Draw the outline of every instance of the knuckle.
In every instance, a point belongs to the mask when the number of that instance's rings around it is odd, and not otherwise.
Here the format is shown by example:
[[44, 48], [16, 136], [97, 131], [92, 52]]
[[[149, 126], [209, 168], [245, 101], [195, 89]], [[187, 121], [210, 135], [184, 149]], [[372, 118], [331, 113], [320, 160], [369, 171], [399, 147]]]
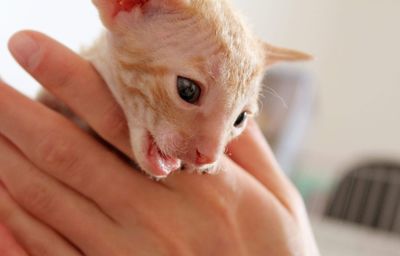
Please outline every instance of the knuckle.
[[65, 169], [71, 169], [75, 165], [77, 161], [75, 151], [72, 144], [71, 140], [60, 134], [48, 133], [37, 146], [36, 151], [38, 155], [40, 160], [44, 166], [51, 168], [67, 170]]
[[77, 186], [86, 186], [92, 177], [87, 176], [90, 175], [90, 172], [85, 172], [85, 161], [82, 161], [81, 157], [73, 142], [64, 136], [58, 135], [48, 135], [40, 144], [37, 151], [38, 151], [40, 159], [43, 165], [46, 169], [51, 171], [52, 175], [65, 181], [65, 182], [72, 183]]
[[31, 183], [27, 184], [25, 188], [21, 189], [20, 193], [18, 196], [22, 204], [30, 211], [35, 214], [39, 214], [51, 212], [55, 207], [55, 200], [51, 192], [47, 188], [40, 184]]

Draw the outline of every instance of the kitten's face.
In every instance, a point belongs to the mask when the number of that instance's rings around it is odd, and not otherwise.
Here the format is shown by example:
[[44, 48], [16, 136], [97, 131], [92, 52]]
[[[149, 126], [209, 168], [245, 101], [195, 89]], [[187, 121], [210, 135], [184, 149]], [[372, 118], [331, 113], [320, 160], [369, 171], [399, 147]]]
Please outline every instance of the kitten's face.
[[182, 0], [148, 0], [142, 5], [134, 6], [132, 10], [119, 13], [115, 19], [119, 22], [118, 26], [105, 22], [111, 30], [108, 38], [111, 46], [113, 74], [115, 83], [112, 89], [124, 110], [128, 120], [134, 156], [139, 165], [152, 176], [162, 177], [183, 166], [203, 170], [212, 170], [223, 153], [228, 142], [242, 132], [246, 125], [246, 119], [257, 111], [257, 96], [260, 89], [260, 80], [265, 67], [265, 53], [261, 43], [247, 30], [225, 1], [194, 0], [186, 2]]

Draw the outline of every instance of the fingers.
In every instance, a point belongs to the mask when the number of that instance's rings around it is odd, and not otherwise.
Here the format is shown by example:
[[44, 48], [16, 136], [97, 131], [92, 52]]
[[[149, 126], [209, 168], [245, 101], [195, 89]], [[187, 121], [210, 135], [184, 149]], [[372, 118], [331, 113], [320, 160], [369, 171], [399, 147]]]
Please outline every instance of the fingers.
[[147, 200], [146, 196], [136, 198], [131, 195], [142, 194], [157, 197], [167, 189], [135, 171], [123, 161], [87, 134], [79, 129], [66, 119], [36, 102], [31, 101], [6, 85], [0, 83], [0, 132], [22, 151], [37, 167], [95, 202], [103, 209], [111, 210], [107, 214], [112, 214], [116, 204], [123, 204], [119, 200], [123, 198], [129, 198], [138, 203]]
[[128, 131], [125, 119], [122, 111], [116, 102], [102, 79], [89, 62], [60, 44], [44, 35], [36, 32], [20, 32], [13, 36], [9, 43], [10, 51], [22, 67], [28, 71], [33, 77], [49, 91], [63, 102], [84, 120], [99, 134], [106, 140], [118, 148], [127, 155], [131, 155]]
[[[0, 178], [7, 190], [17, 203], [28, 212], [40, 221], [46, 224], [62, 234], [84, 252], [90, 255], [98, 255], [96, 251], [96, 243], [102, 242], [106, 241], [105, 234], [112, 238], [113, 231], [115, 226], [114, 222], [103, 213], [93, 204], [84, 197], [78, 195], [66, 187], [61, 185], [50, 177], [43, 174], [33, 165], [28, 162], [18, 151], [15, 147], [0, 136]], [[14, 213], [10, 214], [7, 215], [12, 217]], [[91, 241], [87, 241], [89, 237]]]
[[0, 255], [9, 256], [27, 256], [27, 252], [32, 256], [56, 255], [65, 256], [77, 256], [81, 254], [56, 233], [33, 218], [22, 210], [10, 197], [1, 185], [0, 187], [0, 220], [13, 234], [26, 251], [13, 240], [11, 239], [10, 235], [6, 233], [6, 229], [0, 227]]
[[[27, 254], [22, 247], [18, 244], [10, 233], [5, 226], [0, 224], [0, 255], [5, 256], [27, 256]], [[1, 203], [0, 206], [1, 208]]]
[[258, 180], [280, 200], [289, 210], [298, 209], [299, 200], [301, 200], [297, 191], [285, 175], [281, 170], [271, 150], [258, 126], [254, 120], [250, 120], [247, 128], [239, 138], [231, 142], [228, 147], [228, 151], [231, 159], [252, 175]]

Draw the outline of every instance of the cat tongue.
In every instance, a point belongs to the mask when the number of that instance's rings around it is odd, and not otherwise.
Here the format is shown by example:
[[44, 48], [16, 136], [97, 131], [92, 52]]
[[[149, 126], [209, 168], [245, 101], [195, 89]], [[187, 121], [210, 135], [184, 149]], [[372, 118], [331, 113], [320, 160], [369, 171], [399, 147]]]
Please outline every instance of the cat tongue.
[[149, 150], [149, 157], [150, 163], [152, 167], [153, 175], [159, 177], [164, 177], [166, 176], [173, 171], [178, 169], [180, 167], [181, 163], [179, 159], [168, 156], [162, 153], [158, 147], [155, 143], [152, 143]]

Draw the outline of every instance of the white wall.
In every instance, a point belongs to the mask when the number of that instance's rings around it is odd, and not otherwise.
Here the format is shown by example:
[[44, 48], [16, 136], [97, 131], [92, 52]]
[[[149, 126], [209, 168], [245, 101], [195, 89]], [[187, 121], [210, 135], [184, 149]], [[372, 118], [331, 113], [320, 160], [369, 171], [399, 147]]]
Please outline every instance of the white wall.
[[288, 46], [295, 47], [311, 52], [318, 60], [309, 66], [317, 75], [318, 94], [315, 119], [306, 142], [303, 160], [305, 168], [319, 171], [334, 172], [363, 158], [376, 157], [394, 158], [400, 160], [400, 14], [400, 1], [392, 0], [303, 0], [254, 0], [250, 1], [236, 0], [234, 2], [244, 10], [260, 35], [268, 40]]
[[3, 79], [12, 84], [27, 95], [34, 96], [38, 88], [37, 84], [26, 74], [22, 71], [14, 61], [8, 52], [7, 47], [7, 42], [11, 35], [16, 32], [23, 29], [32, 29], [40, 31], [50, 35], [75, 50], [79, 50], [81, 46], [87, 44], [92, 41], [99, 32], [101, 27], [100, 23], [97, 17], [97, 13], [90, 0], [55, 1], [53, 0], [0, 0], [0, 75]]
[[[400, 65], [400, 1], [394, 0], [265, 0], [233, 0], [234, 4], [242, 9], [261, 37], [274, 43], [290, 47], [295, 47], [309, 52], [317, 56], [317, 61], [309, 65], [317, 76], [318, 90], [318, 99], [315, 119], [306, 144], [304, 163], [307, 168], [329, 171], [335, 170], [364, 156], [392, 156], [400, 158]], [[83, 44], [91, 41], [98, 32], [100, 27], [95, 10], [89, 0], [60, 1], [46, 0], [15, 0], [0, 2], [0, 75], [29, 95], [33, 95], [32, 81], [18, 69], [6, 52], [6, 40], [14, 31], [24, 28], [33, 28], [46, 32], [76, 50]]]

